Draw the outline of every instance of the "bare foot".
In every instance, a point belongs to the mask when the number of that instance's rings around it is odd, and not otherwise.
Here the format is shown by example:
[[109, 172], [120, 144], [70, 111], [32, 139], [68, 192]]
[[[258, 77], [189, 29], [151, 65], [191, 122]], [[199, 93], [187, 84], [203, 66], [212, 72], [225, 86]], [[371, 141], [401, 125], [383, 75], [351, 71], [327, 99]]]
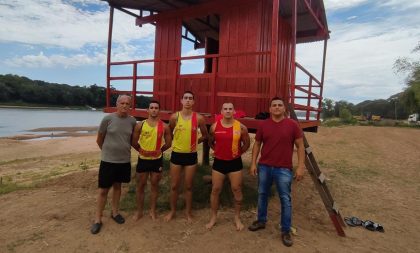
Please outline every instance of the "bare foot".
[[188, 223], [192, 223], [193, 221], [193, 215], [190, 213], [186, 213], [187, 224]]
[[244, 226], [241, 221], [239, 217], [235, 217], [236, 230], [238, 231], [242, 231], [244, 227]]
[[175, 219], [175, 212], [171, 212], [173, 211], [169, 212], [164, 218], [164, 221], [167, 222], [171, 221], [174, 217]]
[[216, 216], [212, 216], [209, 222], [209, 223], [206, 224], [206, 227], [209, 231], [216, 223]]
[[150, 215], [151, 218], [154, 222], [156, 220], [157, 216], [155, 211], [150, 211], [149, 215]]
[[135, 215], [133, 217], [134, 221], [137, 221], [143, 217], [143, 212], [137, 211], [136, 211]]

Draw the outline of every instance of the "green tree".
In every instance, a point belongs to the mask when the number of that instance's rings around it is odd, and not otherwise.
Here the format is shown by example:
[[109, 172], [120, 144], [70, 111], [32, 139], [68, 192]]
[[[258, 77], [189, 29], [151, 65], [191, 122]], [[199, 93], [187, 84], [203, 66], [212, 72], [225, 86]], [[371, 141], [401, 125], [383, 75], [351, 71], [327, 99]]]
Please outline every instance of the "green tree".
[[348, 124], [352, 123], [354, 121], [353, 118], [353, 117], [349, 109], [345, 107], [341, 107], [339, 111], [339, 117], [342, 122]]
[[322, 102], [322, 117], [324, 120], [329, 118], [334, 117], [334, 101], [332, 99], [324, 98]]
[[336, 117], [340, 117], [340, 110], [343, 108], [345, 108], [349, 110], [350, 112], [353, 111], [354, 106], [355, 105], [344, 100], [339, 100], [341, 101], [335, 102], [334, 109], [334, 116]]
[[420, 40], [418, 44], [412, 51], [414, 55], [415, 59], [404, 57], [397, 59], [394, 64], [394, 70], [398, 73], [408, 73], [408, 77], [406, 82], [407, 86], [403, 93], [401, 97], [401, 101], [405, 106], [410, 113], [420, 112], [420, 56], [419, 58], [420, 50]]

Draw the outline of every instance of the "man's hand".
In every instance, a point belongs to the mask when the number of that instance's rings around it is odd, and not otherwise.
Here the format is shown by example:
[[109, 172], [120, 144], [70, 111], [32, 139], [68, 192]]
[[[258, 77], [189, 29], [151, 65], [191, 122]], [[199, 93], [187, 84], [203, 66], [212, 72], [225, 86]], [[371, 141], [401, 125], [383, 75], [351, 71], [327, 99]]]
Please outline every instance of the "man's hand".
[[251, 165], [250, 169], [249, 170], [250, 175], [255, 176], [257, 175], [257, 169], [256, 165]]
[[301, 168], [301, 166], [297, 168], [295, 174], [294, 178], [298, 181], [302, 180], [303, 179], [304, 171], [304, 167], [302, 166]]
[[143, 156], [150, 157], [155, 157], [160, 156], [162, 152], [160, 151], [162, 150], [150, 151], [145, 151], [147, 150], [140, 149], [139, 153], [143, 155]]

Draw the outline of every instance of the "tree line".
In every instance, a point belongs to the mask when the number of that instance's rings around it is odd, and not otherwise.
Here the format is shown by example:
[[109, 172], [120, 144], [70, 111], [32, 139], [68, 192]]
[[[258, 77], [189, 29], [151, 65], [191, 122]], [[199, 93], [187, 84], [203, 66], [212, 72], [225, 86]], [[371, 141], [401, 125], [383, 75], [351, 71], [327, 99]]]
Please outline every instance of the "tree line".
[[[353, 104], [343, 100], [338, 101], [334, 101], [330, 99], [324, 99], [322, 105], [322, 114], [324, 119], [335, 117], [349, 120], [354, 116], [361, 116], [368, 119], [373, 115], [381, 116], [382, 118], [397, 119], [407, 119], [409, 114], [420, 113], [420, 59], [404, 57], [396, 60], [394, 64], [394, 69], [396, 73], [407, 73], [406, 86], [403, 92], [393, 95], [387, 99], [369, 100], [357, 104]], [[414, 56], [420, 53], [420, 41], [417, 46], [412, 51]]]
[[[44, 81], [32, 80], [26, 77], [8, 74], [6, 75], [0, 75], [0, 103], [15, 104], [33, 104], [51, 106], [64, 106], [91, 107], [100, 108], [105, 107], [106, 99], [106, 88], [95, 84], [88, 86], [73, 86], [66, 84], [49, 83]], [[136, 108], [146, 108], [150, 99], [149, 97], [139, 96], [136, 100]], [[117, 96], [115, 93], [111, 98], [111, 102], [114, 106]]]

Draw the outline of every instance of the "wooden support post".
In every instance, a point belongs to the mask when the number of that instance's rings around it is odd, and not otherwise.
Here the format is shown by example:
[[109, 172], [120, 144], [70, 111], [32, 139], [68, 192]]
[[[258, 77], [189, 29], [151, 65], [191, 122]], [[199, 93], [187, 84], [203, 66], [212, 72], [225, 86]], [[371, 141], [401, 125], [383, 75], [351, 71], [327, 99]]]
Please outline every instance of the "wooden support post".
[[[320, 170], [317, 163], [311, 148], [304, 134], [303, 133], [303, 137], [305, 149], [305, 166], [309, 173], [320, 195], [325, 207], [334, 226], [338, 235], [344, 237], [345, 235], [343, 228], [345, 224], [338, 210], [337, 204], [335, 203], [327, 186], [325, 180], [325, 176]], [[297, 117], [292, 105], [289, 104], [289, 109], [290, 115], [292, 119], [297, 120]]]
[[132, 100], [132, 105], [131, 107], [133, 112], [134, 112], [136, 108], [136, 104], [137, 86], [137, 77], [138, 73], [137, 67], [137, 63], [133, 63], [133, 72], [132, 89], [132, 94], [131, 92]]
[[109, 108], [110, 106], [110, 101], [111, 97], [110, 90], [110, 84], [111, 60], [111, 53], [112, 41], [113, 21], [114, 11], [114, 7], [110, 7], [110, 14], [109, 25], [108, 38], [107, 57], [107, 77], [106, 82], [107, 80], [106, 95], [106, 107]]
[[269, 96], [272, 97], [277, 96], [277, 83], [278, 61], [278, 50], [279, 44], [278, 46], [279, 20], [279, 0], [273, 0], [272, 22], [271, 27], [272, 25], [271, 38], [271, 48], [270, 61], [271, 75], [269, 89]]

